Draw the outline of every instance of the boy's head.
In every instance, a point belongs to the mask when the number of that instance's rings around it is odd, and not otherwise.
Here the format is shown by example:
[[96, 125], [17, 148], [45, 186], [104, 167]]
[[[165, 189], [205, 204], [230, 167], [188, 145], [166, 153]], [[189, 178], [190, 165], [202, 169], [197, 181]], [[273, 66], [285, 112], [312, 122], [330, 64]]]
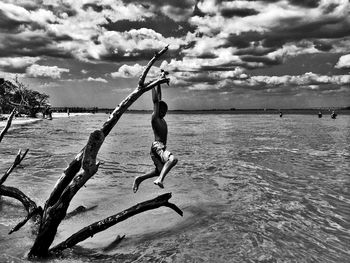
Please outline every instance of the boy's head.
[[167, 104], [163, 101], [159, 101], [159, 114], [162, 119], [166, 114], [168, 109], [168, 108]]

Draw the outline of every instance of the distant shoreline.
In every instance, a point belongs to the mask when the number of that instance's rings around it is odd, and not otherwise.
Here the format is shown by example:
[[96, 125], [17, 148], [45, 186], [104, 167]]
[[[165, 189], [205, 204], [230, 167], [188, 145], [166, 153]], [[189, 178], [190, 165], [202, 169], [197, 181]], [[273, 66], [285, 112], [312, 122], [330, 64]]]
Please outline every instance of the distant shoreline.
[[[288, 109], [278, 110], [248, 109], [239, 109], [235, 110], [169, 110], [167, 114], [223, 114], [234, 115], [245, 114], [250, 115], [248, 114], [263, 115], [271, 115], [275, 114], [278, 115], [281, 111], [285, 115], [291, 115], [289, 114], [300, 115], [318, 115], [319, 111], [325, 116], [331, 116], [332, 110], [305, 109]], [[128, 110], [127, 113], [136, 114], [150, 114], [153, 112], [150, 110]], [[350, 109], [340, 109], [334, 111], [339, 115], [350, 115]]]
[[[350, 107], [330, 107], [328, 108], [312, 108], [290, 109], [233, 109], [214, 109], [190, 110], [169, 110], [168, 113], [171, 114], [278, 114], [281, 112], [284, 114], [309, 114], [316, 115], [320, 112], [324, 115], [330, 115], [333, 110], [338, 114], [350, 115]], [[74, 107], [52, 107], [53, 112], [60, 112], [62, 113], [67, 112], [68, 108], [70, 113], [111, 113], [115, 109], [92, 107], [94, 108]], [[148, 114], [152, 112], [152, 110], [141, 110], [129, 109], [126, 113], [146, 113]]]

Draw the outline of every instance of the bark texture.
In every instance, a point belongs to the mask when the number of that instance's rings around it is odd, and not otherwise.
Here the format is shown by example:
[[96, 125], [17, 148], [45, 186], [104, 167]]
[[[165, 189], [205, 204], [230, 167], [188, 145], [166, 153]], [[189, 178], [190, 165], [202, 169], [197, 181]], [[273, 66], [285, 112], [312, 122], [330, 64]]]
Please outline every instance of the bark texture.
[[[168, 47], [166, 47], [154, 54], [153, 58], [149, 61], [141, 75], [136, 89], [130, 94], [116, 107], [100, 130], [97, 130], [92, 133], [86, 145], [76, 156], [66, 169], [56, 184], [53, 190], [45, 204], [43, 215], [39, 229], [39, 233], [29, 253], [29, 257], [44, 257], [48, 255], [50, 251], [54, 251], [49, 249], [56, 235], [58, 226], [65, 217], [70, 203], [72, 199], [85, 183], [97, 172], [99, 165], [96, 159], [99, 150], [103, 143], [105, 138], [117, 123], [124, 112], [144, 93], [150, 90], [154, 87], [161, 84], [169, 83], [169, 80], [163, 73], [157, 78], [145, 83], [148, 72], [158, 58], [167, 51]], [[174, 210], [174, 204], [168, 205]], [[78, 236], [88, 238], [81, 234]], [[175, 208], [178, 213], [180, 210]], [[107, 226], [109, 224], [103, 224]]]

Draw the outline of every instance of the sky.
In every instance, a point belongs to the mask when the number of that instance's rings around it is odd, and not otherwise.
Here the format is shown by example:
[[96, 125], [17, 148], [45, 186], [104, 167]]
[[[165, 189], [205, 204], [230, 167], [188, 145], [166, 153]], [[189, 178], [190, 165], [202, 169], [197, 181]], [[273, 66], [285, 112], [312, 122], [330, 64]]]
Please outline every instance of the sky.
[[[169, 44], [169, 49], [154, 66], [148, 77], [156, 77], [162, 68], [169, 72], [170, 84], [162, 86], [163, 99], [173, 109], [281, 108], [335, 107], [350, 106], [350, 0], [266, 0], [254, 1], [196, 0], [41, 0], [0, 0], [0, 77], [10, 80], [17, 78], [32, 89], [49, 94], [51, 106], [87, 106], [113, 108], [131, 92], [135, 89], [142, 69], [156, 52]], [[152, 109], [152, 104], [149, 91], [133, 105], [132, 109]]]

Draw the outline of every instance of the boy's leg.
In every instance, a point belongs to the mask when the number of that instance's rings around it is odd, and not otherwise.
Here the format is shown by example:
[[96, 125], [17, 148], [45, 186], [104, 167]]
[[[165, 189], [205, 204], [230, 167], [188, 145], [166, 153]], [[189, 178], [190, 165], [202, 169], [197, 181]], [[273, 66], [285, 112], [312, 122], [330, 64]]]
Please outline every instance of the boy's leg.
[[163, 181], [168, 172], [177, 164], [178, 160], [171, 154], [169, 157], [169, 159], [164, 165], [161, 171], [159, 176], [154, 182], [154, 184], [158, 185], [160, 188], [164, 188], [163, 183]]
[[134, 193], [136, 193], [141, 182], [149, 178], [155, 177], [159, 175], [159, 174], [156, 170], [155, 168], [152, 172], [139, 176], [137, 176], [134, 180], [133, 186], [132, 188]]

